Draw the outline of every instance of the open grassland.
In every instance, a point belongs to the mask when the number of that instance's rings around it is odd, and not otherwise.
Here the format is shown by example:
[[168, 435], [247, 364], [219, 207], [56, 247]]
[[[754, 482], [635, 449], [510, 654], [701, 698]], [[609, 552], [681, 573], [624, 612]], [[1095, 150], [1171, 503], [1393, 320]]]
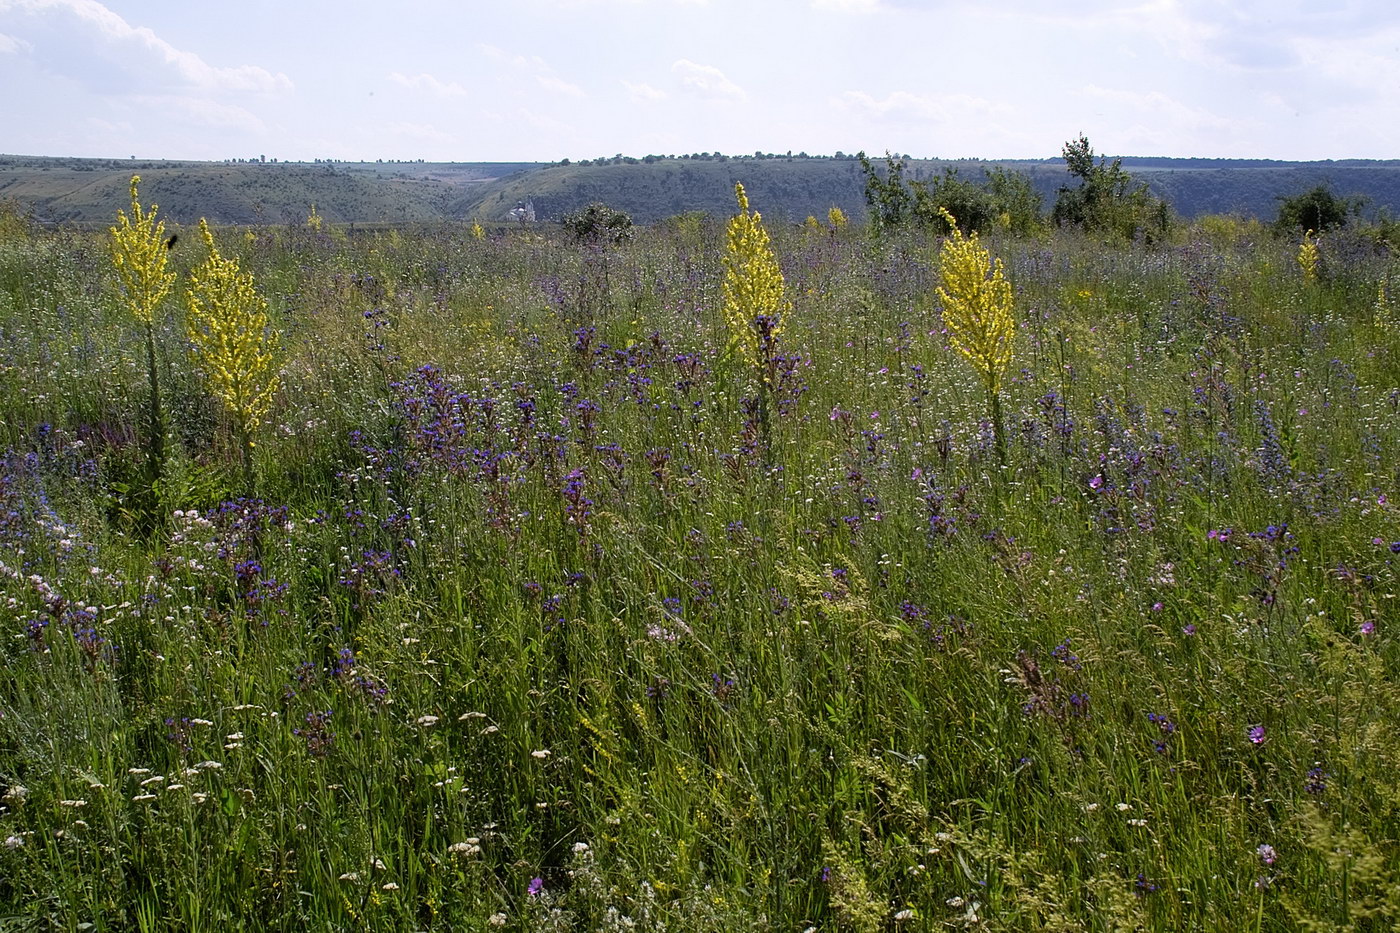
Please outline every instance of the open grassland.
[[[865, 213], [864, 178], [855, 156], [690, 156], [615, 157], [569, 163], [267, 162], [209, 162], [39, 157], [0, 154], [0, 200], [13, 200], [44, 222], [106, 226], [123, 198], [131, 172], [141, 172], [149, 197], [171, 221], [193, 225], [201, 216], [220, 224], [295, 223], [305, 217], [311, 203], [328, 222], [361, 224], [459, 222], [507, 223], [519, 204], [531, 202], [540, 220], [557, 222], [593, 202], [602, 202], [649, 224], [692, 210], [722, 215], [731, 209], [733, 183], [743, 181], [769, 220], [799, 223], [809, 214], [822, 218], [833, 204], [855, 218]], [[1364, 200], [1366, 216], [1388, 216], [1400, 212], [1400, 161], [1291, 162], [1128, 157], [1123, 166], [1184, 218], [1216, 213], [1267, 218], [1276, 215], [1281, 200], [1318, 185]], [[955, 168], [970, 183], [981, 183], [987, 170], [1001, 168], [1023, 174], [1048, 205], [1070, 179], [1061, 158], [1019, 161], [908, 159], [908, 178], [928, 182]]]
[[[1316, 281], [1306, 281], [1288, 244], [1217, 224], [1161, 246], [1104, 247], [1078, 235], [988, 241], [1015, 293], [1014, 357], [1002, 391], [1003, 458], [978, 376], [949, 346], [937, 297], [937, 243], [818, 228], [773, 231], [792, 309], [781, 334], [781, 362], [761, 405], [721, 313], [723, 229], [694, 220], [652, 228], [619, 247], [574, 246], [547, 229], [478, 238], [462, 227], [355, 235], [298, 226], [219, 230], [220, 247], [254, 275], [280, 337], [281, 388], [255, 450], [256, 494], [246, 495], [234, 433], [190, 360], [176, 296], [152, 322], [171, 458], [158, 490], [141, 490], [147, 344], [120, 301], [102, 236], [32, 230], [11, 216], [0, 231], [0, 928], [19, 930], [1033, 930], [1385, 930], [1400, 922], [1400, 509], [1400, 305], [1390, 294], [1400, 266], [1361, 239], [1323, 239]], [[184, 273], [201, 255], [183, 236], [171, 260]]]

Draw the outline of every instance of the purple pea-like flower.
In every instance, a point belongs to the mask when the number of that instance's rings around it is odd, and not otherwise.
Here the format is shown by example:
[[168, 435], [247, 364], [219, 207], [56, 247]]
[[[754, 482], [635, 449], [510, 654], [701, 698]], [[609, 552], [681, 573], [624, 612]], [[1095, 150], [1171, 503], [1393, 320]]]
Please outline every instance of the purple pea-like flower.
[[1249, 728], [1247, 734], [1250, 742], [1256, 745], [1261, 745], [1265, 742], [1266, 736], [1266, 731], [1264, 725], [1254, 725]]
[[544, 884], [542, 877], [537, 876], [532, 878], [527, 887], [527, 895], [531, 897], [537, 897], [543, 892]]
[[1270, 844], [1260, 844], [1256, 850], [1264, 865], [1271, 866], [1275, 864], [1278, 856], [1276, 851]]

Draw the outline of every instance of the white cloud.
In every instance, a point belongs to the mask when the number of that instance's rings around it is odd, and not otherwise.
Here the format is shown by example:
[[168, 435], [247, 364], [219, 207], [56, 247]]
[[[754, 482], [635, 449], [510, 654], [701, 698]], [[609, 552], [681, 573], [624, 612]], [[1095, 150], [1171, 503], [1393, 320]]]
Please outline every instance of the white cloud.
[[867, 14], [876, 12], [881, 6], [881, 0], [810, 0], [814, 9], [843, 13]]
[[628, 92], [631, 99], [637, 101], [658, 101], [666, 99], [668, 96], [665, 92], [645, 83], [632, 83], [622, 78], [621, 82]]
[[176, 48], [145, 27], [134, 27], [119, 15], [95, 0], [0, 0], [0, 12], [16, 11], [37, 16], [59, 15], [74, 19], [94, 39], [139, 51], [167, 68], [180, 84], [206, 90], [268, 92], [289, 90], [293, 82], [283, 73], [274, 74], [259, 66], [216, 67], [207, 63], [197, 54]]
[[861, 91], [847, 91], [832, 101], [835, 105], [847, 111], [881, 119], [894, 120], [948, 121], [1008, 112], [1006, 105], [995, 103], [984, 98], [963, 94], [931, 95], [918, 95], [903, 91], [896, 91], [879, 100]]
[[418, 141], [441, 143], [452, 143], [456, 141], [451, 135], [430, 124], [403, 122], [395, 122], [384, 127], [386, 136]]
[[485, 43], [478, 43], [477, 47], [480, 52], [491, 60], [519, 68], [547, 72], [551, 70], [545, 61], [537, 56], [527, 56], [510, 52], [495, 46]]
[[17, 53], [22, 49], [28, 49], [32, 47], [27, 41], [1, 33], [0, 34], [0, 54], [13, 54]]
[[113, 134], [130, 135], [136, 130], [130, 122], [124, 121], [115, 123], [98, 117], [89, 117], [86, 122], [88, 126], [97, 131], [107, 134]]
[[611, 6], [641, 7], [648, 6], [664, 6], [672, 4], [679, 6], [707, 6], [711, 0], [670, 0], [670, 4], [653, 0], [552, 0], [552, 5], [558, 9], [567, 10], [572, 10]]
[[443, 82], [431, 74], [423, 73], [410, 77], [398, 72], [393, 72], [388, 75], [389, 80], [410, 90], [423, 91], [439, 97], [463, 97], [468, 96], [467, 90], [457, 82]]
[[707, 99], [743, 100], [747, 96], [744, 90], [728, 79], [720, 69], [712, 66], [700, 64], [681, 58], [673, 64], [672, 70], [679, 78], [683, 87]]
[[578, 86], [551, 75], [536, 75], [536, 80], [539, 85], [549, 90], [576, 98], [581, 98], [585, 96], [584, 92]]
[[125, 98], [124, 103], [141, 112], [135, 123], [149, 127], [155, 119], [169, 120], [181, 125], [233, 130], [254, 135], [264, 135], [266, 127], [262, 120], [245, 108], [203, 98], [179, 95], [139, 95]]
[[575, 134], [575, 128], [569, 124], [546, 114], [542, 114], [522, 107], [517, 113], [517, 117], [509, 121], [513, 126], [522, 123], [542, 132], [563, 138], [568, 138]]
[[557, 76], [552, 67], [543, 59], [538, 56], [514, 53], [486, 43], [478, 43], [477, 48], [485, 56], [491, 60], [531, 75], [539, 86], [556, 93], [575, 98], [581, 98], [586, 95], [581, 88]]
[[1142, 93], [1093, 85], [1084, 88], [1084, 92], [1092, 97], [1122, 104], [1126, 110], [1136, 115], [1140, 120], [1151, 116], [1158, 125], [1164, 119], [1170, 122], [1176, 129], [1206, 129], [1229, 130], [1234, 128], [1237, 121], [1220, 116], [1207, 110], [1191, 107], [1159, 91]]

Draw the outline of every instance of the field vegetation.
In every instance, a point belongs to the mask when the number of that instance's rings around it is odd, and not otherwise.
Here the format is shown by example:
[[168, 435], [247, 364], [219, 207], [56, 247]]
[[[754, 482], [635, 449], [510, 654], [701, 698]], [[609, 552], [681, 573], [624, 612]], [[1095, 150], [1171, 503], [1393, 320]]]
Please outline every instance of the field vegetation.
[[759, 189], [729, 189], [728, 224], [692, 213], [642, 229], [601, 210], [576, 215], [577, 228], [442, 225], [351, 231], [330, 218], [128, 238], [156, 281], [175, 279], [147, 313], [115, 265], [110, 233], [39, 227], [13, 209], [0, 216], [0, 924], [6, 930], [1185, 930], [1388, 930], [1400, 922], [1400, 309], [1395, 256], [1356, 226], [1276, 235], [1259, 224], [1215, 216], [1145, 237], [1074, 226], [869, 226], [822, 208], [806, 226], [767, 223]]
[[[459, 222], [505, 223], [520, 204], [532, 203], [540, 220], [556, 223], [598, 201], [649, 225], [692, 210], [723, 217], [732, 207], [733, 185], [742, 182], [772, 223], [800, 223], [809, 215], [822, 218], [833, 205], [859, 220], [867, 181], [859, 155], [758, 154], [734, 156], [708, 152], [678, 155], [616, 156], [551, 163], [352, 161], [283, 162], [246, 159], [225, 162], [52, 158], [0, 155], [0, 199], [14, 199], [41, 221], [106, 227], [132, 173], [139, 172], [151, 197], [164, 208], [167, 220], [194, 226], [202, 216], [217, 224], [298, 224], [314, 202], [328, 222], [361, 225]], [[1371, 219], [1400, 212], [1400, 162], [1356, 160], [1317, 162], [1126, 157], [1093, 173], [1095, 194], [1130, 176], [1180, 217], [1192, 219], [1211, 213], [1268, 219], [1276, 214], [1281, 199], [1320, 185], [1333, 200]], [[960, 200], [959, 222], [977, 227], [986, 198], [969, 197], [969, 189], [991, 181], [992, 199], [1019, 225], [1037, 195], [1048, 207], [1063, 187], [1082, 185], [1060, 157], [1032, 160], [928, 159], [890, 154], [908, 181], [923, 184], [944, 207]], [[887, 159], [874, 153], [870, 158], [884, 174]]]

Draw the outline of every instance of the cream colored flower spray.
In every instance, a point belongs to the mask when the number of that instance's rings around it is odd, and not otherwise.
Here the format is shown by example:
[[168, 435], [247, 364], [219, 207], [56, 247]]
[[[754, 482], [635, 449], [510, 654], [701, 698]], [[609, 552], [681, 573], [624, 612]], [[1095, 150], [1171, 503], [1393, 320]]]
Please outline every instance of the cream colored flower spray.
[[209, 389], [232, 417], [241, 453], [246, 491], [252, 493], [254, 479], [252, 457], [256, 432], [268, 414], [279, 385], [276, 357], [279, 343], [276, 332], [269, 327], [266, 301], [255, 291], [252, 274], [242, 271], [236, 259], [221, 256], [207, 221], [200, 220], [200, 233], [208, 254], [203, 264], [192, 273], [186, 294], [187, 334], [196, 361], [204, 375]]
[[940, 282], [937, 294], [943, 306], [943, 319], [952, 346], [972, 364], [986, 391], [999, 459], [1005, 462], [1006, 451], [1000, 394], [1004, 378], [1011, 362], [1015, 328], [1012, 292], [1000, 259], [993, 262], [987, 249], [980, 244], [977, 233], [965, 236], [947, 210], [941, 212], [952, 230], [951, 236], [944, 241], [940, 253]]
[[[130, 182], [131, 214], [117, 211], [117, 224], [109, 229], [111, 257], [118, 277], [121, 302], [144, 330], [149, 391], [147, 406], [147, 492], [157, 496], [166, 465], [166, 432], [157, 359], [155, 328], [160, 308], [174, 284], [176, 274], [168, 270], [169, 252], [175, 239], [166, 237], [164, 222], [156, 220], [157, 205], [143, 210], [139, 197], [140, 175], [133, 175]], [[148, 503], [147, 516], [151, 517], [153, 505]]]
[[770, 409], [777, 376], [779, 340], [788, 310], [784, 279], [760, 214], [749, 209], [749, 202], [742, 184], [735, 184], [735, 191], [739, 212], [728, 222], [726, 249], [723, 261], [723, 309], [730, 336], [730, 350], [739, 354], [752, 369], [758, 382], [759, 419], [766, 449], [771, 451]]

